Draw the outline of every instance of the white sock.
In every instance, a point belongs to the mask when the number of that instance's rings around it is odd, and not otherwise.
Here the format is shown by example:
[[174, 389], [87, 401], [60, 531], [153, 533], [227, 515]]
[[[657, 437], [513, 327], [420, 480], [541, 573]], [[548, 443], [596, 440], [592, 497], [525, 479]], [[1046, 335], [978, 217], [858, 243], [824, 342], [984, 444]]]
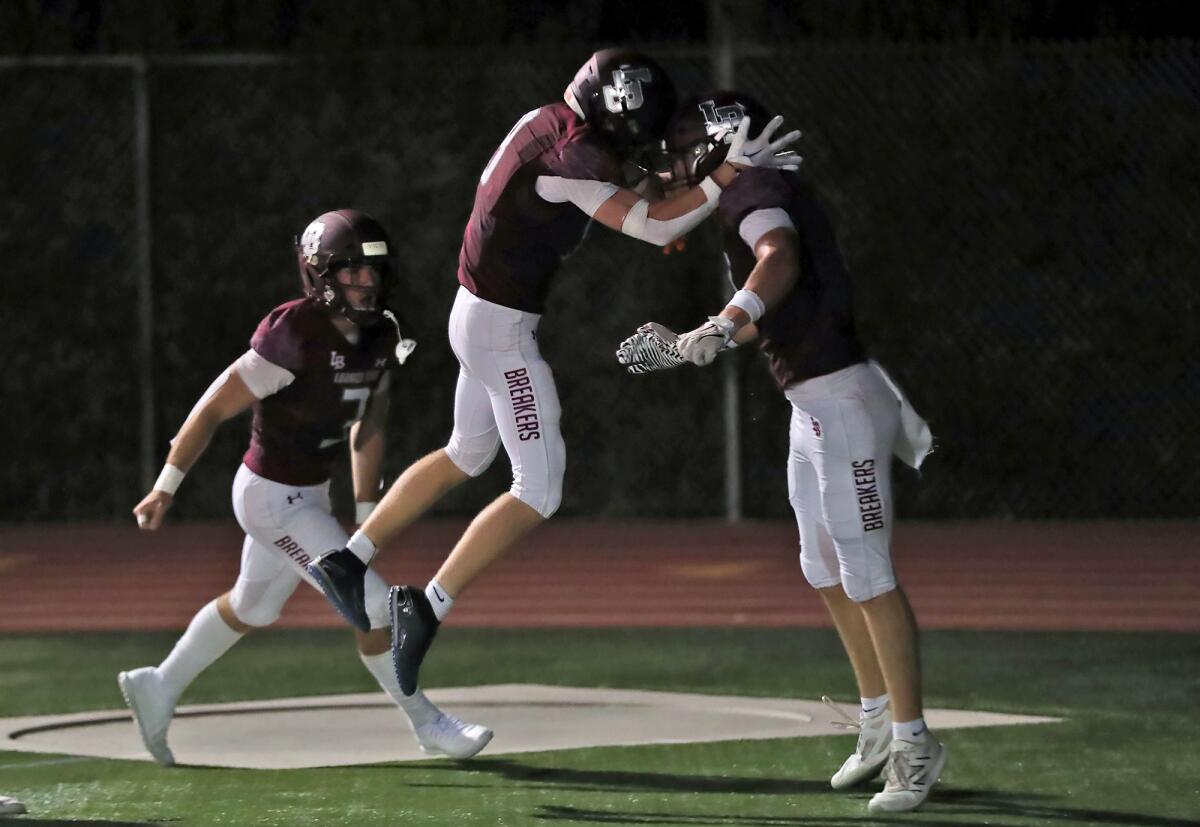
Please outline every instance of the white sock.
[[220, 657], [244, 635], [232, 629], [221, 617], [215, 599], [198, 611], [168, 657], [156, 668], [165, 688], [173, 700], [177, 700], [190, 683], [206, 668]]
[[917, 741], [927, 730], [923, 717], [907, 722], [893, 722], [893, 738], [898, 740], [911, 741]]
[[373, 541], [368, 537], [359, 529], [350, 537], [346, 547], [365, 564], [369, 565], [375, 554], [377, 549]]
[[450, 594], [436, 579], [431, 579], [425, 590], [425, 594], [430, 603], [439, 624], [449, 614], [455, 600]]
[[865, 718], [872, 718], [884, 712], [889, 702], [889, 694], [885, 693], [880, 696], [872, 698], [860, 698], [861, 703], [862, 715]]
[[360, 652], [360, 658], [367, 669], [375, 678], [381, 687], [408, 716], [414, 727], [421, 726], [436, 717], [439, 711], [424, 695], [419, 688], [411, 697], [402, 694], [395, 672], [391, 652], [387, 651], [376, 655], [367, 655]]

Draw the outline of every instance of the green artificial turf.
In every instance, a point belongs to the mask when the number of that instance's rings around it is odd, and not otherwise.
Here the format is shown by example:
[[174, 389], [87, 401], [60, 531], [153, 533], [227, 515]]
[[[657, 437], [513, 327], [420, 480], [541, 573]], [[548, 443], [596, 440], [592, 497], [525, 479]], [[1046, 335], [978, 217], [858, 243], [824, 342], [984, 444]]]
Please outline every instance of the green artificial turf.
[[[846, 794], [831, 791], [826, 780], [853, 746], [852, 736], [578, 750], [446, 761], [315, 770], [257, 771], [181, 767], [165, 770], [148, 763], [0, 751], [0, 792], [20, 796], [32, 813], [0, 824], [80, 819], [94, 823], [208, 825], [522, 825], [526, 824], [737, 825], [744, 827], [905, 824], [1200, 826], [1200, 636], [1163, 634], [928, 632], [923, 640], [928, 705], [1064, 716], [1060, 724], [946, 731], [940, 735], [952, 753], [942, 784], [918, 814], [885, 818], [867, 815], [866, 802], [876, 785]], [[540, 631], [449, 630], [440, 636], [422, 674], [427, 686], [528, 682], [804, 698], [856, 696], [835, 635], [822, 631], [661, 629]], [[0, 716], [59, 713], [121, 706], [115, 672], [161, 660], [176, 636], [171, 633], [0, 636]], [[195, 682], [184, 703], [368, 691], [376, 687], [358, 662], [348, 633], [264, 631], [246, 639]]]

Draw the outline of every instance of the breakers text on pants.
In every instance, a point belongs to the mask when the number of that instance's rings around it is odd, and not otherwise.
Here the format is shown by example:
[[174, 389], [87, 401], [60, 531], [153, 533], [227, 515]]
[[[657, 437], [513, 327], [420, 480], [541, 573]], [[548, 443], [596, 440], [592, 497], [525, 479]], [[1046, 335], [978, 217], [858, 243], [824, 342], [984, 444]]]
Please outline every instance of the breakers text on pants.
[[852, 462], [858, 504], [864, 531], [873, 531], [884, 527], [884, 516], [882, 500], [879, 496], [875, 471], [875, 462], [872, 458]]
[[540, 439], [540, 428], [536, 400], [531, 381], [525, 367], [504, 372], [507, 383], [520, 441], [536, 440]]

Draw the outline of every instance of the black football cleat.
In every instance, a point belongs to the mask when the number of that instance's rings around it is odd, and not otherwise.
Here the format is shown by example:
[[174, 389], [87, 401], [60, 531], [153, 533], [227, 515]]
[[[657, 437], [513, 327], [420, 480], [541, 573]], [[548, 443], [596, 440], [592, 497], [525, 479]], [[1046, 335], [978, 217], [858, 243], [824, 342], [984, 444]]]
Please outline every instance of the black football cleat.
[[414, 695], [418, 687], [420, 666], [440, 625], [426, 596], [422, 590], [409, 586], [396, 586], [391, 588], [389, 597], [392, 625], [391, 635], [393, 663], [401, 691], [406, 696]]
[[326, 597], [341, 616], [361, 632], [370, 632], [370, 622], [365, 609], [365, 574], [368, 567], [349, 549], [344, 548], [328, 552], [306, 566], [306, 570], [317, 581]]

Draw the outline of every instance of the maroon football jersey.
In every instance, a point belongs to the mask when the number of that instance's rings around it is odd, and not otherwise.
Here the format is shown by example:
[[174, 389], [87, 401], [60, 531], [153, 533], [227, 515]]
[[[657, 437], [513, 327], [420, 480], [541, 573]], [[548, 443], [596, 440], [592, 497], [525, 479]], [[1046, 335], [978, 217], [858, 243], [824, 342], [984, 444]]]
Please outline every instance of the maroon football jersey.
[[607, 142], [563, 102], [535, 109], [520, 119], [497, 149], [482, 173], [460, 253], [458, 279], [469, 291], [487, 301], [528, 312], [541, 314], [551, 279], [562, 259], [576, 248], [584, 236], [590, 217], [570, 202], [549, 203], [535, 193], [536, 177], [544, 175], [619, 183], [620, 163]]
[[254, 403], [250, 445], [242, 461], [259, 476], [284, 484], [302, 486], [319, 484], [330, 478], [332, 462], [344, 446], [350, 426], [364, 416], [369, 398], [386, 372], [394, 364], [397, 335], [394, 325], [384, 323], [361, 329], [358, 344], [352, 344], [335, 328], [329, 313], [305, 297], [280, 305], [261, 321], [251, 339], [250, 346], [265, 359], [294, 373], [294, 380], [282, 390]]
[[796, 173], [766, 169], [745, 169], [720, 195], [719, 208], [723, 223], [723, 237], [735, 288], [743, 287], [756, 262], [753, 252], [737, 233], [743, 218], [759, 209], [781, 208], [787, 212], [797, 232], [800, 261], [799, 277], [793, 289], [758, 321], [761, 348], [769, 355], [772, 373], [782, 389], [800, 381], [836, 371], [864, 360], [865, 355], [855, 329], [852, 302], [852, 280], [846, 269], [828, 212], [811, 186]]

